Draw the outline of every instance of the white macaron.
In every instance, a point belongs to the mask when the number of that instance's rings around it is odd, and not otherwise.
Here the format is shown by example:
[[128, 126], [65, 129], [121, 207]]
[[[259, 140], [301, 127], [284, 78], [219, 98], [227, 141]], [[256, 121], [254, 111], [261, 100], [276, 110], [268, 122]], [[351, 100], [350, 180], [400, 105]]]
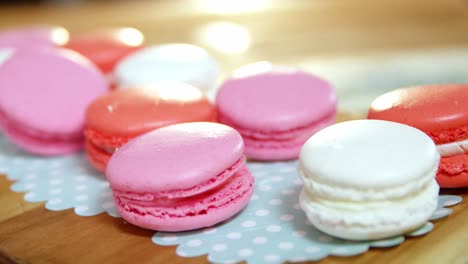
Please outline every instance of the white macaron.
[[416, 229], [427, 222], [437, 207], [439, 187], [435, 180], [440, 156], [434, 143], [426, 134], [415, 128], [397, 123], [378, 120], [356, 120], [337, 124], [326, 128], [312, 136], [303, 146], [300, 156], [300, 175], [305, 185], [300, 195], [300, 204], [312, 224], [321, 231], [339, 238], [355, 240], [369, 240], [386, 238], [406, 233]]
[[214, 58], [204, 49], [194, 45], [173, 43], [175, 44], [169, 44], [150, 46], [135, 52], [125, 58], [117, 64], [114, 73], [114, 77], [117, 87], [122, 88], [127, 88], [149, 86], [165, 81], [177, 81], [186, 83], [196, 87], [205, 92], [211, 90], [215, 85], [220, 72], [219, 67]]

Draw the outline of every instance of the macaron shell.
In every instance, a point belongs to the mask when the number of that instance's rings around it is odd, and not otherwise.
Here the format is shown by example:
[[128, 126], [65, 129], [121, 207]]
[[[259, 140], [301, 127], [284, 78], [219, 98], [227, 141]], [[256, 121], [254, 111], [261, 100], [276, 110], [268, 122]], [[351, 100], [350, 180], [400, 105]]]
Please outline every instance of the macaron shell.
[[378, 120], [356, 120], [336, 124], [320, 131], [310, 138], [303, 146], [300, 157], [303, 170], [312, 180], [340, 186], [360, 189], [387, 188], [398, 186], [415, 181], [426, 175], [430, 176], [429, 173], [438, 166], [440, 156], [434, 143], [428, 136], [419, 130], [409, 126], [393, 122]]
[[382, 95], [373, 102], [369, 110], [368, 115], [368, 119], [378, 119], [392, 121], [406, 124], [417, 128], [427, 133], [438, 132], [468, 126], [468, 111], [466, 111], [468, 104], [468, 85], [460, 85], [454, 84], [452, 85], [443, 85], [421, 86], [413, 87], [405, 89], [401, 89]]
[[48, 25], [37, 25], [35, 26], [31, 26], [12, 28], [0, 31], [0, 47], [25, 48], [52, 47], [65, 44], [68, 41], [69, 35], [68, 31], [63, 27]]
[[107, 84], [100, 72], [86, 59], [80, 55], [71, 51], [63, 49], [48, 49], [44, 48], [32, 50], [17, 50], [11, 58], [0, 67], [0, 109], [8, 119], [14, 122], [27, 125], [30, 129], [54, 134], [73, 135], [81, 134], [84, 123], [84, 115], [86, 107], [93, 100], [107, 91]]
[[86, 155], [88, 160], [94, 168], [101, 172], [104, 172], [107, 164], [111, 156], [111, 154], [102, 150], [98, 148], [92, 143], [88, 140], [87, 139], [85, 143], [85, 147]]
[[8, 126], [0, 117], [0, 129], [9, 140], [18, 146], [30, 153], [49, 156], [69, 154], [77, 151], [83, 148], [83, 142], [80, 140], [72, 140], [68, 141], [62, 140], [52, 140], [54, 139], [43, 140], [34, 138], [19, 132], [13, 128]]
[[201, 92], [194, 87], [185, 84], [168, 82], [152, 88], [116, 90], [94, 101], [88, 108], [86, 112], [86, 127], [95, 130], [104, 135], [115, 137], [133, 137], [157, 128], [172, 124], [178, 123], [200, 121], [216, 121], [216, 112], [215, 108]]
[[336, 111], [336, 98], [335, 93], [331, 85], [319, 78], [310, 74], [290, 68], [281, 68], [246, 77], [228, 79], [221, 87], [216, 98], [216, 103], [220, 117], [230, 121], [225, 123], [240, 128], [267, 132], [284, 131], [312, 124], [325, 116], [333, 115]]
[[141, 32], [132, 28], [110, 28], [108, 29], [102, 29], [89, 32], [78, 35], [73, 35], [69, 42], [65, 46], [65, 47], [78, 52], [92, 61], [103, 73], [109, 73], [113, 71], [115, 65], [122, 59], [128, 55], [140, 49], [143, 43], [144, 38]]
[[113, 190], [140, 193], [154, 193], [192, 188], [210, 180], [235, 164], [243, 155], [243, 142], [241, 136], [231, 128], [220, 124], [204, 122], [178, 124], [160, 128], [137, 137], [123, 146], [111, 157], [106, 170], [106, 175]]
[[[119, 202], [119, 198], [114, 196], [117, 211], [125, 220], [137, 226], [153, 230], [164, 231], [184, 231], [202, 228], [212, 226], [233, 216], [243, 209], [249, 201], [253, 193], [254, 178], [243, 164], [243, 168], [228, 182], [217, 189], [216, 192], [210, 192], [200, 197], [187, 198], [177, 202], [182, 204], [176, 205], [172, 208], [168, 207], [161, 208], [157, 207], [141, 207], [132, 209], [128, 206], [124, 206]], [[218, 204], [221, 201], [227, 200], [230, 202]]]
[[468, 186], [468, 154], [459, 155], [448, 157], [442, 157], [437, 177], [437, 181], [441, 188], [457, 188], [464, 187]]
[[11, 58], [14, 53], [14, 49], [12, 48], [0, 48], [0, 65], [1, 65], [7, 61], [7, 60]]
[[124, 88], [139, 87], [149, 85], [168, 80], [184, 82], [192, 85], [204, 91], [213, 88], [219, 74], [219, 67], [214, 59], [203, 48], [188, 44], [173, 43], [169, 44], [153, 46], [142, 49], [125, 58], [116, 66], [114, 74], [116, 79], [117, 87]]

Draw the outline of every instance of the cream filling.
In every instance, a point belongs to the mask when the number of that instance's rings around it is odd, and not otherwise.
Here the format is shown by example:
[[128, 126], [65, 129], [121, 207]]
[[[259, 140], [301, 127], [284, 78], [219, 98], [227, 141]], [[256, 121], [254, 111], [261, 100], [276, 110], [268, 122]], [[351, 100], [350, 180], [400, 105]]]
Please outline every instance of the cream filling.
[[434, 178], [420, 189], [403, 197], [378, 201], [373, 200], [356, 202], [357, 201], [338, 201], [320, 197], [312, 193], [305, 188], [302, 191], [299, 199], [301, 207], [305, 212], [312, 223], [320, 225], [351, 226], [362, 226], [360, 227], [389, 225], [396, 226], [405, 225], [402, 220], [406, 221], [415, 218], [422, 222], [426, 221], [432, 214], [436, 208], [439, 188]]
[[353, 186], [338, 185], [338, 183], [332, 183], [321, 181], [312, 175], [307, 175], [301, 165], [299, 170], [299, 174], [303, 182], [309, 193], [313, 193], [317, 196], [324, 197], [333, 197], [334, 200], [361, 201], [394, 199], [408, 195], [408, 193], [412, 193], [416, 192], [428, 184], [434, 179], [438, 169], [438, 162], [429, 172], [416, 180], [405, 183], [407, 184], [392, 186], [383, 186], [379, 188], [361, 188]]
[[437, 145], [438, 152], [440, 153], [441, 157], [446, 157], [468, 153], [468, 138], [464, 140], [450, 143]]

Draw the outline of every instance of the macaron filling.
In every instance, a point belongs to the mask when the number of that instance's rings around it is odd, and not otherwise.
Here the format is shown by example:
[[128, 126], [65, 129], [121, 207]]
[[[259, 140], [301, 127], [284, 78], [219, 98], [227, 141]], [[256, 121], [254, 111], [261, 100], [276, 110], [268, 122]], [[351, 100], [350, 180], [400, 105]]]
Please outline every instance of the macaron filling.
[[[245, 177], [250, 174], [244, 162], [243, 157], [232, 166], [215, 177], [194, 187], [188, 189], [167, 191], [155, 193], [136, 193], [124, 192], [113, 189], [114, 197], [116, 204], [122, 209], [129, 212], [141, 215], [150, 215], [158, 218], [171, 217], [183, 217], [201, 215], [207, 214], [209, 210], [213, 210], [223, 206], [245, 196], [248, 192], [252, 192], [253, 177]], [[245, 184], [247, 179], [250, 184]]]
[[351, 186], [339, 185], [336, 183], [331, 184], [331, 183], [324, 179], [320, 179], [317, 177], [312, 177], [312, 173], [307, 171], [301, 163], [299, 166], [299, 175], [310, 193], [314, 193], [315, 197], [334, 197], [339, 200], [362, 201], [376, 200], [397, 199], [405, 196], [409, 193], [413, 193], [416, 192], [434, 180], [434, 176], [439, 168], [438, 163], [421, 177], [403, 184], [404, 185], [387, 186], [380, 188], [356, 188]]
[[[366, 240], [375, 237], [384, 237], [390, 234], [394, 234], [395, 230], [406, 229], [402, 233], [411, 231], [417, 228], [424, 223], [437, 207], [437, 196], [439, 188], [435, 180], [433, 179], [415, 192], [406, 193], [406, 195], [401, 197], [382, 200], [373, 200], [357, 202], [346, 200], [333, 200], [317, 196], [308, 189], [303, 189], [300, 195], [300, 204], [303, 209], [316, 227], [330, 234], [337, 236], [343, 235], [341, 229], [353, 230], [357, 234], [347, 239]], [[370, 231], [376, 227], [378, 230]]]
[[440, 153], [442, 157], [448, 157], [456, 155], [460, 155], [468, 153], [468, 139], [465, 139], [465, 140], [449, 143], [437, 145], [438, 152]]
[[220, 122], [235, 128], [243, 137], [246, 148], [253, 147], [267, 149], [291, 149], [301, 147], [309, 137], [321, 129], [335, 122], [335, 113], [333, 112], [319, 120], [307, 125], [291, 129], [278, 131], [257, 131], [243, 128], [225, 116], [219, 118]]

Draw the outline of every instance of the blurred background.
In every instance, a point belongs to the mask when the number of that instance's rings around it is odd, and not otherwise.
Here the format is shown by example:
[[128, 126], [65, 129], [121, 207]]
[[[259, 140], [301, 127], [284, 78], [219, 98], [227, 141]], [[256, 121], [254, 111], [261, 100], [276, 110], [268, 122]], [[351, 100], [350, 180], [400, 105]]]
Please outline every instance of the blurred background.
[[339, 96], [340, 111], [363, 113], [372, 99], [384, 92], [403, 86], [436, 83], [468, 83], [468, 0], [378, 0], [194, 0], [86, 1], [82, 0], [16, 1], [0, 0], [0, 29], [16, 26], [36, 24], [51, 24], [64, 26], [73, 34], [104, 27], [123, 26], [135, 27], [144, 33], [147, 45], [178, 42], [192, 43], [206, 48], [218, 59], [223, 70], [222, 79], [239, 66], [252, 62], [263, 61], [296, 66], [320, 75], [335, 85]]

